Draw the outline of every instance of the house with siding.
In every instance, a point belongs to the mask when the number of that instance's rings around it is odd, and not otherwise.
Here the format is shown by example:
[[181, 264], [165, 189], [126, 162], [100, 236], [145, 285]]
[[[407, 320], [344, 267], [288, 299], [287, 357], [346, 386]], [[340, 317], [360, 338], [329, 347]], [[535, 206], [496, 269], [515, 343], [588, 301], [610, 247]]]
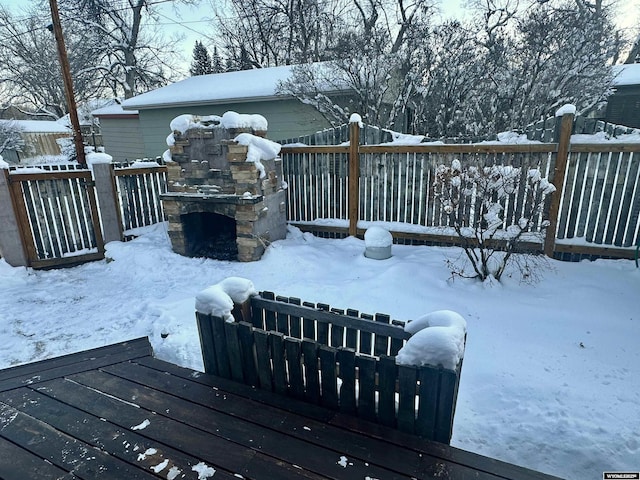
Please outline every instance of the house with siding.
[[131, 161], [145, 157], [144, 143], [137, 110], [129, 110], [125, 111], [120, 104], [116, 103], [93, 111], [92, 115], [99, 120], [103, 146], [108, 153], [113, 157], [116, 162], [120, 162]]
[[608, 98], [604, 121], [611, 123], [636, 128], [640, 128], [640, 64], [626, 64], [613, 66], [614, 79], [613, 81], [614, 93]]
[[[301, 136], [330, 126], [326, 119], [314, 108], [288, 95], [278, 93], [278, 84], [291, 76], [291, 66], [274, 67], [191, 77], [164, 87], [133, 97], [122, 102], [122, 112], [116, 113], [93, 112], [100, 118], [105, 150], [117, 160], [125, 158], [160, 156], [167, 149], [166, 138], [170, 132], [169, 125], [172, 119], [183, 114], [202, 116], [209, 115], [221, 115], [228, 111], [249, 114], [260, 114], [268, 120], [268, 139], [279, 140]], [[139, 135], [139, 148], [127, 146], [130, 136]], [[123, 140], [116, 140], [121, 135]]]

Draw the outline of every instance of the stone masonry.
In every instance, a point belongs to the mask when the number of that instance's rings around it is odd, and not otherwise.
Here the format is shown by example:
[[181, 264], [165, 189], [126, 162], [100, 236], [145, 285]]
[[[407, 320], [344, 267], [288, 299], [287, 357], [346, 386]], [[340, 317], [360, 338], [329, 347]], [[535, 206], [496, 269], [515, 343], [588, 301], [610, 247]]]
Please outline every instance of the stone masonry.
[[169, 221], [169, 234], [174, 252], [190, 256], [187, 234], [185, 234], [184, 215], [195, 213], [212, 213], [235, 219], [237, 259], [241, 261], [259, 261], [268, 243], [286, 237], [286, 213], [285, 209], [286, 193], [282, 188], [282, 165], [280, 159], [262, 160], [266, 174], [262, 179], [254, 162], [247, 161], [248, 147], [237, 143], [231, 139], [244, 132], [262, 135], [266, 132], [253, 132], [245, 130], [228, 130], [221, 127], [188, 130], [183, 136], [174, 131], [175, 143], [171, 150], [173, 162], [167, 162], [168, 174], [168, 192], [162, 195], [164, 209]]

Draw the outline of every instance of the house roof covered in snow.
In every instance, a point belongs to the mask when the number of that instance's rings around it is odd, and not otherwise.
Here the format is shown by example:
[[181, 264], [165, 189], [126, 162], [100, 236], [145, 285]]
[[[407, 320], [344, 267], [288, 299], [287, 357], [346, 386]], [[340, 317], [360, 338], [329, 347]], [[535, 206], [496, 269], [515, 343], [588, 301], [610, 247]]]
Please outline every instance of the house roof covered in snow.
[[287, 79], [291, 74], [291, 66], [277, 67], [195, 76], [183, 80], [129, 99], [124, 101], [122, 106], [127, 110], [132, 109], [147, 109], [181, 105], [208, 104], [254, 101], [272, 99], [277, 96], [276, 92], [279, 82]]
[[613, 72], [614, 76], [613, 85], [616, 86], [621, 86], [640, 85], [640, 64], [636, 63], [637, 64], [632, 64], [616, 65], [612, 67]]
[[107, 116], [111, 117], [130, 116], [139, 114], [137, 110], [124, 110], [122, 105], [114, 102], [114, 103], [98, 109], [92, 111], [91, 114], [96, 117], [100, 117]]
[[55, 121], [33, 120], [0, 120], [0, 122], [13, 122], [21, 129], [22, 133], [58, 133], [67, 134], [71, 133], [71, 130], [59, 122]]
[[148, 92], [126, 100], [121, 104], [126, 111], [133, 109], [146, 109], [190, 105], [210, 105], [232, 103], [290, 98], [288, 95], [276, 93], [279, 83], [286, 80], [291, 76], [293, 66], [274, 67], [196, 76], [188, 78], [158, 89]]

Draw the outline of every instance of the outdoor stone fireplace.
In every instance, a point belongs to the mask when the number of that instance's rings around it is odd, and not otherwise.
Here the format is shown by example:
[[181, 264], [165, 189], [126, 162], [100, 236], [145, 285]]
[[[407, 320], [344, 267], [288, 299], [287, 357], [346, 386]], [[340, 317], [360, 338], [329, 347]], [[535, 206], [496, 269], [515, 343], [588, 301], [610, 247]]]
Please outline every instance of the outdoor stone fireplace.
[[[209, 124], [198, 123], [198, 127], [181, 132], [175, 129], [173, 133], [173, 143], [170, 147], [171, 161], [166, 162], [168, 170], [168, 192], [161, 195], [165, 213], [168, 218], [170, 238], [174, 252], [187, 256], [212, 258], [222, 260], [256, 261], [260, 259], [268, 243], [286, 237], [285, 192], [283, 188], [281, 159], [277, 158], [266, 158], [260, 146], [266, 132], [247, 128], [225, 128], [222, 123], [214, 121]], [[241, 136], [243, 145], [234, 140], [240, 133], [251, 134]]]

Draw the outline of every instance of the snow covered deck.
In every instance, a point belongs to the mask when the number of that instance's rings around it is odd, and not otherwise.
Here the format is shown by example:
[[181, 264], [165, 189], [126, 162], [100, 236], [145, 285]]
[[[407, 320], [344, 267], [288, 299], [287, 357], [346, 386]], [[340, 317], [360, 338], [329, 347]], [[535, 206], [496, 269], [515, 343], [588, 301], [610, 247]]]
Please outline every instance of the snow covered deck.
[[172, 480], [186, 478], [245, 479], [405, 479], [416, 478], [549, 480], [555, 478], [367, 422], [314, 405], [187, 369], [155, 359], [148, 338], [141, 339], [11, 368], [0, 371], [0, 477], [6, 480], [30, 478], [136, 479], [159, 478]]

